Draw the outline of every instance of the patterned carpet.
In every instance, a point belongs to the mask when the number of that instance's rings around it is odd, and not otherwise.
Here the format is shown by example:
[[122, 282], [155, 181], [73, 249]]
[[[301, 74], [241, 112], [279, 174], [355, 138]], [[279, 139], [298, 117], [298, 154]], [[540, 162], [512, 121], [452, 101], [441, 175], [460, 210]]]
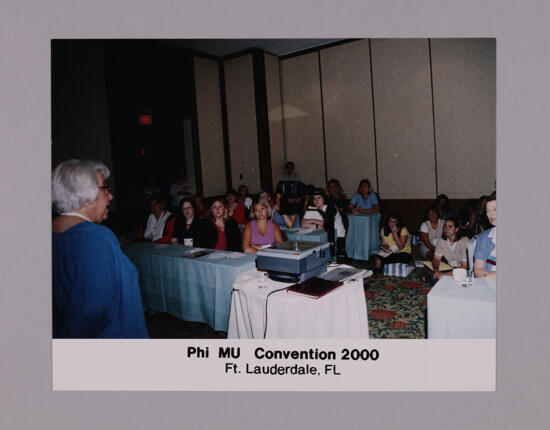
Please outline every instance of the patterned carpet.
[[[376, 275], [364, 280], [365, 295], [367, 302], [369, 330], [370, 339], [426, 339], [426, 323], [427, 295], [431, 288], [426, 283], [422, 283], [417, 268], [409, 276], [405, 278]], [[184, 321], [164, 313], [152, 313], [146, 312], [145, 316], [150, 338], [185, 338], [224, 339], [228, 335], [224, 332], [216, 332], [205, 323], [196, 323]], [[338, 260], [339, 263], [343, 263], [362, 268], [372, 269], [373, 261]]]
[[426, 325], [427, 295], [431, 288], [426, 284], [421, 282], [415, 269], [407, 278], [376, 276], [365, 280], [365, 296], [367, 300], [369, 327], [369, 334], [371, 338], [398, 339], [426, 339]]

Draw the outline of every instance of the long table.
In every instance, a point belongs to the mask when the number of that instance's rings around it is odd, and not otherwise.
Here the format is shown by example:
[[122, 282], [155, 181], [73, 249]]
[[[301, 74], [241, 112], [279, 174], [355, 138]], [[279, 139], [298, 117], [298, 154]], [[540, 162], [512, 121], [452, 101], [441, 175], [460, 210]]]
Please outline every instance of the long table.
[[340, 287], [322, 297], [315, 299], [297, 294], [276, 290], [290, 286], [290, 284], [268, 280], [266, 288], [259, 288], [259, 281], [264, 275], [255, 269], [238, 276], [234, 284], [228, 332], [228, 338], [254, 339], [261, 338], [282, 339], [351, 339], [368, 338], [368, 325], [367, 308], [362, 279], [350, 280]]
[[491, 288], [485, 279], [474, 279], [472, 286], [465, 288], [450, 276], [443, 276], [435, 285], [429, 293], [427, 297], [428, 323], [428, 339], [434, 339], [449, 338], [462, 339], [495, 338], [496, 332], [496, 288]]
[[348, 214], [349, 224], [346, 241], [346, 253], [349, 258], [360, 260], [368, 260], [371, 254], [380, 247], [380, 213], [372, 213], [368, 214]]
[[231, 298], [232, 284], [240, 274], [255, 268], [256, 255], [220, 251], [194, 259], [181, 257], [187, 252], [196, 249], [179, 245], [164, 245], [147, 242], [133, 242], [121, 246], [122, 249], [138, 269], [142, 300], [145, 309], [168, 313], [184, 320], [206, 323], [218, 331], [227, 331]]

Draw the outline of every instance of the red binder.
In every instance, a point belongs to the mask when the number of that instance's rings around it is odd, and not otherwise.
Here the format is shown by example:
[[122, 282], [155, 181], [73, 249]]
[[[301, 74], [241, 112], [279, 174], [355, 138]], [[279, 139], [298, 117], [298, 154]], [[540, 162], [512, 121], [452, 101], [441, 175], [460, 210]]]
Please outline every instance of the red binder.
[[291, 292], [301, 294], [313, 298], [317, 299], [327, 294], [342, 285], [343, 285], [343, 282], [328, 281], [324, 279], [313, 277], [303, 282], [295, 284], [288, 288], [286, 292]]

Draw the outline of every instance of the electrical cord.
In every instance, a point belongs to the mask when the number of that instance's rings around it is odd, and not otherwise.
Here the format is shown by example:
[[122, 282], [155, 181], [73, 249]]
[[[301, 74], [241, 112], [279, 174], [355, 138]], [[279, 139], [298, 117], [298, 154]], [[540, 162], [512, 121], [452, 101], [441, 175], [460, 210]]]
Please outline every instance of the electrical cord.
[[271, 294], [281, 291], [286, 290], [294, 285], [290, 285], [285, 287], [274, 290], [268, 293], [267, 297], [266, 298], [265, 313], [265, 317], [264, 332], [263, 337], [265, 340], [266, 336], [268, 319], [268, 300]]

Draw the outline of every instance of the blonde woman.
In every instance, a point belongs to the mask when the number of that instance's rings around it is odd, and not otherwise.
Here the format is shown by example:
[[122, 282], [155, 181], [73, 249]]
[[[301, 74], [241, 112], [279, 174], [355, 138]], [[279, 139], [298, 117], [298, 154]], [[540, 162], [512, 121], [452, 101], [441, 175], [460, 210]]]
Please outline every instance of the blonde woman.
[[268, 203], [264, 200], [259, 200], [254, 203], [252, 207], [251, 221], [246, 224], [243, 233], [243, 252], [256, 254], [258, 250], [275, 243], [283, 243], [280, 227], [270, 220], [271, 216], [271, 209]]

